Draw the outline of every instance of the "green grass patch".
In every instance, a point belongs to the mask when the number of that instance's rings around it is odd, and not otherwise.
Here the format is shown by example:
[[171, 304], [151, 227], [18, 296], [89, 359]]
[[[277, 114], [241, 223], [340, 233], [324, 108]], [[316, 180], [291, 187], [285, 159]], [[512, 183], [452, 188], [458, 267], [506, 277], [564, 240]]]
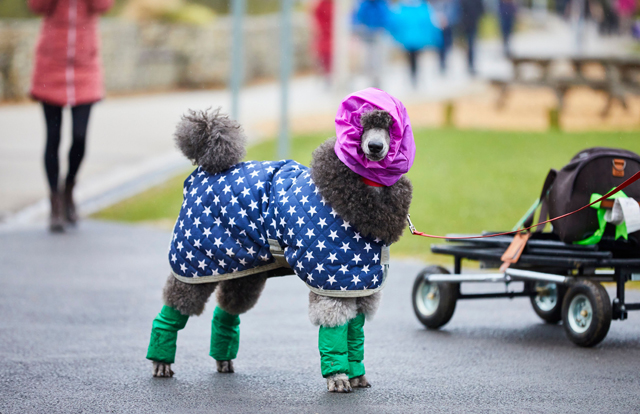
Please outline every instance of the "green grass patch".
[[[418, 230], [437, 235], [452, 233], [478, 233], [484, 230], [510, 230], [538, 196], [549, 168], [560, 168], [582, 149], [595, 146], [617, 147], [640, 153], [640, 132], [541, 133], [527, 132], [462, 131], [451, 129], [420, 129], [415, 131], [417, 154], [414, 165], [408, 176], [413, 181], [414, 190], [411, 211], [412, 219]], [[182, 175], [132, 198], [97, 213], [96, 218], [132, 222], [164, 221], [172, 224], [178, 214], [182, 200], [182, 183], [190, 171], [186, 171]], [[407, 234], [392, 247], [394, 255], [411, 256], [431, 261], [439, 261], [429, 253], [429, 245], [438, 241]], [[330, 133], [299, 136], [291, 141], [291, 157], [308, 166], [313, 151]], [[260, 160], [276, 159], [276, 141], [267, 141], [249, 148], [247, 159]]]

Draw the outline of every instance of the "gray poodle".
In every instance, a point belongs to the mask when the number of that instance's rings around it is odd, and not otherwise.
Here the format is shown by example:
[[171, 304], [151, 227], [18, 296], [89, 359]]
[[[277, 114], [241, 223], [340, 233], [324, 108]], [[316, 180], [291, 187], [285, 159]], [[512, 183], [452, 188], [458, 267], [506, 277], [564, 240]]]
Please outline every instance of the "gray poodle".
[[[357, 387], [370, 387], [363, 366], [364, 320], [372, 317], [377, 310], [388, 267], [388, 246], [399, 239], [404, 229], [412, 193], [411, 182], [403, 175], [392, 185], [375, 185], [352, 170], [337, 155], [336, 138], [330, 138], [314, 151], [310, 170], [291, 160], [274, 162], [241, 162], [245, 155], [245, 138], [239, 124], [218, 111], [189, 112], [178, 125], [175, 135], [178, 147], [198, 167], [185, 182], [183, 206], [174, 231], [169, 255], [171, 270], [163, 291], [164, 306], [154, 321], [147, 358], [153, 362], [153, 377], [171, 377], [176, 350], [177, 332], [185, 326], [189, 316], [201, 314], [211, 294], [216, 290], [217, 304], [213, 317], [210, 355], [216, 360], [218, 373], [232, 373], [239, 344], [239, 316], [255, 305], [269, 277], [295, 274], [309, 286], [309, 316], [312, 323], [320, 327], [319, 345], [322, 372], [330, 392], [348, 392]], [[384, 160], [392, 148], [392, 126], [396, 121], [388, 111], [366, 107], [355, 122], [362, 132], [357, 138], [364, 158], [373, 162]]]

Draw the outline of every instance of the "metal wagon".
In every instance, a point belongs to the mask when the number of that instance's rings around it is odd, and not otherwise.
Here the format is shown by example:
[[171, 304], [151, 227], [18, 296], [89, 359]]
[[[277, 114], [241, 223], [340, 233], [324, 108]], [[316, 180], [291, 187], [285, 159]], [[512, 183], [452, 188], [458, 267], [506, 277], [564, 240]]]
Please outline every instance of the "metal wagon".
[[[625, 283], [631, 280], [640, 280], [640, 252], [636, 244], [605, 238], [599, 245], [586, 246], [562, 243], [553, 233], [533, 233], [527, 243], [518, 261], [503, 272], [486, 273], [482, 271], [462, 273], [463, 259], [479, 262], [481, 269], [498, 269], [502, 263], [501, 258], [514, 236], [501, 236], [463, 241], [447, 239], [447, 243], [431, 245], [432, 253], [454, 256], [454, 274], [439, 266], [427, 266], [416, 277], [412, 292], [413, 307], [418, 320], [429, 329], [439, 329], [452, 318], [458, 300], [497, 298], [529, 297], [533, 308], [537, 315], [548, 323], [554, 324], [562, 321], [568, 338], [577, 345], [587, 347], [595, 346], [606, 337], [612, 320], [626, 320], [629, 311], [640, 310], [640, 303], [625, 303]], [[470, 282], [500, 283], [505, 285], [505, 291], [493, 293], [461, 293], [461, 284]], [[616, 286], [616, 296], [612, 301], [601, 282], [614, 282]], [[516, 281], [525, 282], [522, 291], [509, 291], [509, 284]]]

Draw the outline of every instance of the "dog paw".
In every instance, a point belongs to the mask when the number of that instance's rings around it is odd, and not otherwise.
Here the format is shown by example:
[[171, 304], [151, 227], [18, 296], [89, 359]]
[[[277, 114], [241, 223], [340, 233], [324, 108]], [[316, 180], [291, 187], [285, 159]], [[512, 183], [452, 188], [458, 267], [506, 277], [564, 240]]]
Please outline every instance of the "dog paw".
[[352, 388], [369, 388], [371, 387], [371, 383], [366, 379], [365, 375], [360, 376], [349, 379]]
[[171, 369], [171, 364], [164, 363], [162, 362], [152, 361], [152, 372], [154, 377], [164, 377], [166, 378], [171, 377], [175, 374], [174, 373]]
[[217, 369], [218, 373], [234, 373], [233, 363], [232, 360], [227, 360], [225, 361], [216, 361]]
[[340, 373], [327, 377], [327, 388], [329, 392], [348, 393], [352, 391], [351, 385], [349, 379], [347, 375], [343, 373]]

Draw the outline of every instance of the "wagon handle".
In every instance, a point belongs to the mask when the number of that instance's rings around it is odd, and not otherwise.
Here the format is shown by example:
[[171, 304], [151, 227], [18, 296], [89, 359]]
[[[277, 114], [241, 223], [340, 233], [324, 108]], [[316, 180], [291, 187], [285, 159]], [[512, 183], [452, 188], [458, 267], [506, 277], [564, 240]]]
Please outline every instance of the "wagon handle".
[[408, 214], [407, 218], [412, 234], [420, 236], [439, 239], [458, 240], [474, 239], [495, 237], [514, 234], [528, 231], [532, 228], [561, 219], [576, 213], [612, 196], [625, 188], [640, 179], [640, 171], [639, 171], [609, 192], [598, 199], [576, 210], [548, 220], [540, 222], [534, 225], [529, 226], [525, 228], [509, 232], [491, 234], [476, 236], [469, 236], [457, 237], [432, 235], [417, 231], [411, 222]]
[[411, 233], [411, 234], [415, 234], [416, 233], [416, 229], [412, 222], [410, 218], [410, 214], [407, 214], [407, 219]]

